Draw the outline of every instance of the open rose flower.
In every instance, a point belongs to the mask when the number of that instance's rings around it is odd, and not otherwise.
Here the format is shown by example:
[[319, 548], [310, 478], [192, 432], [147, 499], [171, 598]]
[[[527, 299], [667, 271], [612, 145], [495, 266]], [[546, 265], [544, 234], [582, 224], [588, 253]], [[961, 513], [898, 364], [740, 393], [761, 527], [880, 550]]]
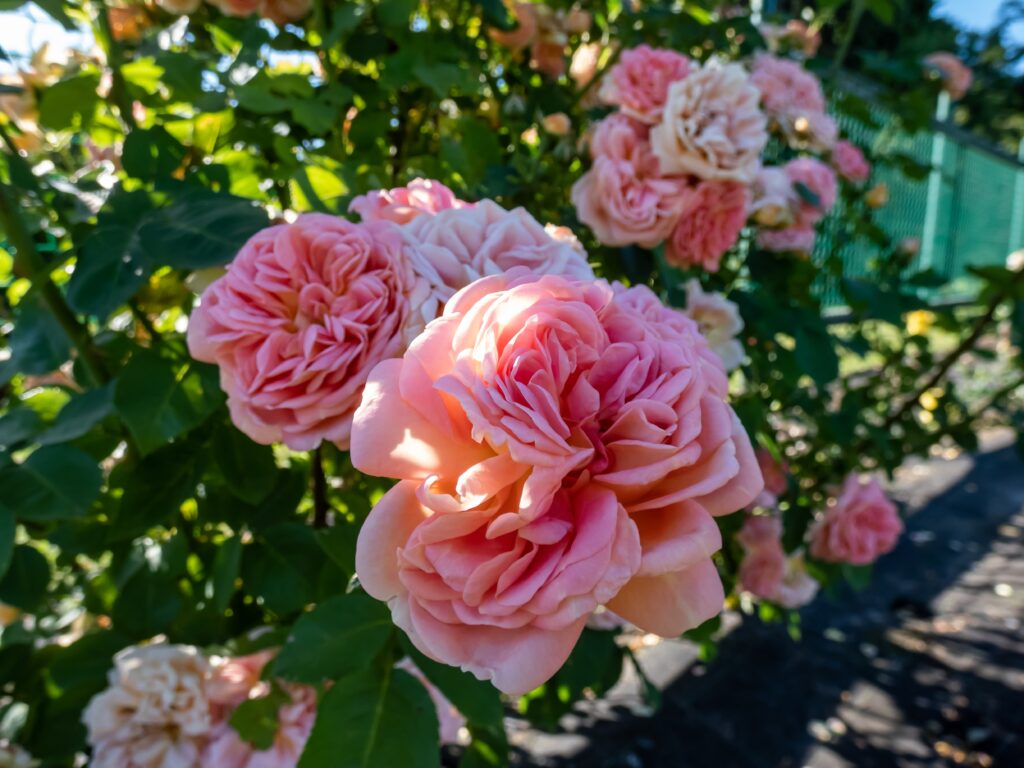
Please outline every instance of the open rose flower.
[[812, 226], [820, 221], [835, 204], [838, 192], [835, 173], [829, 166], [816, 158], [804, 156], [790, 161], [784, 167], [784, 171], [796, 191], [798, 185], [802, 185], [805, 191], [811, 193], [816, 200], [808, 199], [797, 192], [793, 198], [795, 202], [794, 216], [797, 226]]
[[206, 688], [210, 665], [197, 649], [187, 646], [155, 644], [147, 646], [134, 646], [117, 653], [109, 678], [109, 687], [90, 701], [82, 716], [93, 751], [90, 765], [96, 768], [192, 768], [199, 765], [200, 750], [212, 724]]
[[772, 166], [760, 169], [751, 188], [752, 196], [750, 215], [756, 223], [766, 227], [779, 227], [791, 225], [793, 221], [793, 210], [796, 202], [792, 183], [782, 167]]
[[924, 60], [925, 68], [937, 74], [942, 81], [943, 87], [948, 93], [951, 99], [959, 100], [966, 94], [973, 82], [973, 72], [955, 55], [949, 52], [940, 51], [927, 55]]
[[784, 577], [786, 568], [786, 556], [781, 544], [782, 526], [781, 521], [774, 516], [760, 515], [754, 516], [748, 515], [737, 538], [745, 553], [738, 571], [738, 580], [742, 589], [762, 599], [773, 600]]
[[651, 130], [651, 145], [664, 173], [692, 174], [704, 179], [730, 180], [748, 183], [756, 176], [768, 137], [765, 117], [759, 108], [759, 93], [741, 65], [733, 63], [728, 64], [712, 61], [695, 69], [685, 78], [670, 85], [662, 121]]
[[811, 534], [811, 554], [820, 560], [863, 565], [871, 563], [894, 548], [904, 527], [895, 504], [886, 496], [875, 476], [863, 483], [857, 475], [851, 474], [845, 481], [838, 499], [815, 525]]
[[220, 721], [213, 726], [199, 765], [220, 768], [293, 768], [297, 765], [313, 727], [317, 709], [317, 690], [310, 686], [287, 684], [281, 684], [289, 699], [277, 709], [277, 727], [271, 746], [266, 749], [258, 749], [243, 739], [227, 720]]
[[698, 266], [710, 272], [717, 272], [723, 255], [736, 244], [747, 218], [749, 202], [747, 187], [735, 182], [703, 181], [687, 190], [677, 224], [668, 241], [665, 256], [668, 262], [678, 266]]
[[811, 602], [818, 593], [820, 586], [819, 582], [808, 573], [804, 556], [802, 551], [798, 551], [786, 556], [785, 569], [783, 577], [771, 599], [782, 606], [791, 609], [798, 609]]
[[[604, 156], [618, 160], [625, 160], [640, 163], [650, 154], [648, 139], [649, 128], [642, 123], [621, 113], [616, 112], [601, 121], [593, 128], [588, 140], [590, 153], [593, 158]], [[656, 174], [657, 168], [656, 162], [648, 159], [647, 163], [655, 163], [651, 168]]]
[[415, 272], [426, 280], [430, 287], [430, 298], [416, 303], [416, 310], [424, 324], [437, 316], [446, 301], [459, 290], [483, 276], [500, 274], [516, 267], [524, 267], [535, 273], [566, 275], [581, 279], [593, 278], [593, 271], [587, 262], [585, 252], [577, 239], [558, 228], [545, 227], [522, 207], [508, 211], [489, 199], [475, 204], [443, 210], [432, 216], [417, 217], [401, 228], [411, 248], [409, 255]]
[[711, 349], [720, 359], [725, 370], [729, 371], [741, 365], [744, 355], [744, 349], [737, 337], [744, 327], [737, 305], [717, 292], [704, 292], [698, 280], [692, 279], [686, 283], [686, 303], [685, 314], [696, 322]]
[[826, 112], [826, 102], [819, 80], [794, 61], [762, 52], [754, 58], [750, 79], [760, 92], [762, 105], [770, 120], [791, 140], [809, 140], [813, 145], [824, 148], [831, 147], [836, 138], [837, 128]]
[[191, 318], [188, 331], [189, 350], [196, 359], [217, 364], [234, 424], [259, 444], [280, 441], [297, 450], [311, 450], [325, 439], [347, 449], [352, 417], [369, 371], [379, 361], [400, 354], [405, 342], [423, 323], [410, 309], [426, 300], [430, 288], [414, 274], [406, 254], [409, 248], [399, 228], [387, 222], [352, 223], [325, 214], [305, 214], [291, 224], [269, 227], [251, 238], [227, 268], [227, 273], [208, 287]]
[[851, 183], [859, 184], [864, 182], [870, 177], [871, 167], [860, 148], [848, 141], [843, 140], [836, 143], [832, 156], [832, 162], [838, 174]]
[[807, 255], [813, 252], [816, 236], [813, 226], [805, 225], [796, 225], [779, 229], [761, 229], [757, 235], [757, 245], [764, 250], [775, 252], [787, 252]]
[[348, 211], [358, 213], [364, 222], [374, 220], [385, 220], [400, 224], [404, 224], [423, 214], [435, 214], [443, 210], [467, 207], [473, 205], [457, 198], [451, 189], [437, 181], [418, 178], [410, 182], [407, 186], [390, 189], [375, 190], [352, 199]]
[[564, 663], [594, 608], [602, 604], [643, 629], [671, 637], [719, 613], [724, 592], [711, 556], [722, 544], [713, 516], [741, 509], [761, 490], [762, 482], [747, 435], [726, 402], [727, 378], [692, 320], [663, 306], [650, 289], [515, 271], [478, 280], [451, 299], [441, 317], [426, 328], [401, 359], [383, 362], [372, 373], [355, 421], [351, 461], [362, 472], [401, 480], [374, 507], [359, 534], [356, 562], [360, 582], [369, 594], [390, 604], [393, 618], [422, 652], [441, 662], [460, 667], [510, 693], [526, 692], [547, 680]]
[[591, 228], [599, 241], [605, 245], [618, 246], [637, 244], [647, 248], [652, 248], [667, 239], [680, 217], [685, 201], [685, 182], [677, 178], [663, 178], [651, 169], [657, 165], [655, 159], [647, 151], [635, 160], [618, 160], [608, 156], [598, 156], [589, 171], [574, 184], [571, 191], [571, 198], [580, 220]]
[[690, 68], [690, 60], [685, 56], [669, 49], [654, 49], [644, 44], [634, 48], [623, 51], [619, 60], [602, 81], [599, 96], [604, 103], [616, 105], [626, 114], [645, 123], [654, 124], [660, 121], [670, 85], [686, 77]]

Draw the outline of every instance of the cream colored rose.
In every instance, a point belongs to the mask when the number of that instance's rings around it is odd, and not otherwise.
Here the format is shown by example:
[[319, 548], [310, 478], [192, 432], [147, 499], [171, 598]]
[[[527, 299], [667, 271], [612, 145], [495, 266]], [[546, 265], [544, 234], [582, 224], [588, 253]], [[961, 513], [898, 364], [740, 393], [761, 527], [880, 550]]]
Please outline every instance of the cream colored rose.
[[200, 748], [211, 727], [211, 712], [206, 690], [210, 669], [208, 661], [197, 649], [189, 646], [155, 644], [127, 648], [115, 656], [109, 687], [91, 700], [83, 714], [89, 741], [93, 748], [92, 768], [192, 768], [198, 764]]
[[662, 172], [668, 174], [692, 174], [704, 179], [733, 180], [748, 183], [756, 176], [768, 138], [766, 118], [759, 108], [760, 94], [741, 65], [712, 61], [694, 70], [684, 79], [673, 83], [670, 87], [661, 122], [650, 131], [652, 148], [660, 163]]
[[744, 327], [737, 305], [720, 293], [704, 291], [697, 279], [690, 279], [686, 285], [686, 306], [684, 313], [695, 321], [712, 351], [716, 353], [721, 360], [726, 371], [734, 369], [742, 363], [744, 355], [744, 349], [737, 337]]

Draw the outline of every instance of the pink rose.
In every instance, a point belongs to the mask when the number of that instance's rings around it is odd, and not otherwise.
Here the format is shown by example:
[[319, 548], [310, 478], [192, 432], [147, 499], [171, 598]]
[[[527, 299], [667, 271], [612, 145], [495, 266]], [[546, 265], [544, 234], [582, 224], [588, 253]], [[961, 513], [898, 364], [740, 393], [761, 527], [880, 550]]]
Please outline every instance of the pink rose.
[[317, 709], [317, 692], [314, 687], [294, 684], [280, 684], [291, 700], [280, 706], [277, 713], [278, 725], [272, 745], [267, 750], [257, 750], [251, 743], [244, 741], [226, 719], [214, 724], [203, 751], [200, 765], [221, 768], [294, 768], [298, 762], [314, 725]]
[[958, 57], [951, 53], [940, 51], [928, 55], [924, 60], [926, 68], [936, 72], [943, 81], [943, 86], [953, 100], [959, 100], [966, 94], [973, 82], [973, 74], [971, 69], [965, 65]]
[[[638, 163], [643, 162], [645, 157], [649, 157], [648, 126], [621, 113], [614, 113], [597, 123], [589, 138], [589, 147], [592, 158], [605, 156], [618, 160], [627, 160]], [[647, 159], [647, 163], [655, 163], [655, 161]]]
[[867, 180], [870, 175], [871, 167], [860, 148], [851, 142], [843, 140], [836, 143], [832, 155], [832, 163], [839, 175], [853, 183], [860, 184]]
[[730, 180], [748, 183], [754, 179], [761, 164], [761, 156], [768, 139], [765, 116], [758, 107], [759, 93], [740, 64], [712, 61], [693, 70], [687, 77], [670, 84], [662, 121], [651, 130], [651, 146], [660, 163], [662, 172], [668, 174], [692, 174], [704, 179]]
[[372, 374], [355, 420], [351, 459], [360, 472], [401, 479], [374, 507], [359, 534], [356, 561], [360, 581], [369, 594], [390, 604], [393, 618], [422, 652], [443, 663], [461, 667], [511, 693], [526, 692], [547, 680], [565, 661], [593, 610], [602, 604], [647, 631], [674, 636], [720, 612], [723, 588], [710, 555], [722, 545], [713, 517], [744, 507], [761, 489], [762, 482], [748, 437], [727, 403], [727, 378], [691, 319], [664, 307], [651, 290], [514, 270], [477, 281], [457, 294], [400, 359], [383, 362]]
[[761, 515], [756, 516], [748, 515], [741, 530], [737, 535], [737, 540], [746, 551], [738, 572], [738, 579], [742, 588], [760, 598], [769, 600], [773, 599], [784, 577], [786, 565], [786, 558], [781, 544], [782, 524], [777, 517]]
[[250, 697], [251, 692], [260, 686], [262, 672], [265, 666], [275, 656], [276, 650], [265, 650], [251, 655], [213, 660], [211, 676], [207, 684], [207, 695], [212, 705], [231, 710]]
[[188, 329], [189, 350], [196, 359], [217, 364], [234, 424], [259, 444], [280, 441], [296, 450], [313, 449], [324, 439], [347, 449], [352, 418], [367, 376], [374, 364], [400, 353], [407, 333], [417, 324], [410, 308], [426, 299], [428, 287], [415, 277], [407, 258], [408, 247], [398, 227], [386, 222], [353, 223], [323, 214], [305, 214], [294, 223], [267, 228], [251, 238], [228, 267], [226, 274], [205, 289], [200, 306], [193, 312]]
[[809, 133], [813, 119], [826, 115], [826, 102], [819, 81], [796, 62], [766, 53], [760, 53], [754, 57], [751, 74], [751, 82], [760, 90], [762, 104], [769, 117], [776, 122], [788, 137], [795, 132]]
[[534, 69], [553, 79], [558, 79], [567, 71], [567, 62], [565, 52], [565, 40], [561, 38], [553, 39], [542, 37], [532, 44], [530, 66]]
[[439, 736], [441, 744], [456, 744], [460, 741], [460, 730], [466, 726], [466, 719], [459, 711], [437, 687], [431, 683], [410, 658], [405, 657], [395, 665], [397, 669], [402, 669], [415, 677], [423, 685], [434, 704], [439, 724]]
[[830, 562], [842, 562], [858, 565], [867, 565], [894, 548], [903, 528], [896, 506], [888, 499], [875, 477], [865, 482], [852, 473], [845, 481], [836, 503], [830, 507], [814, 527], [811, 534], [811, 554], [816, 558]]
[[748, 204], [748, 192], [744, 185], [734, 182], [704, 181], [687, 190], [682, 211], [677, 224], [668, 242], [665, 256], [667, 261], [678, 266], [698, 266], [710, 272], [717, 272], [722, 256], [735, 245], [747, 218]]
[[471, 207], [472, 204], [459, 200], [449, 188], [437, 181], [418, 178], [410, 182], [407, 186], [390, 189], [374, 190], [356, 197], [351, 201], [348, 210], [359, 214], [362, 221], [385, 220], [400, 224], [404, 224], [423, 214], [435, 214], [441, 211], [456, 208]]
[[618, 62], [602, 81], [599, 96], [606, 103], [616, 105], [626, 114], [648, 124], [657, 124], [661, 119], [670, 84], [686, 77], [690, 68], [690, 60], [685, 56], [669, 49], [654, 49], [646, 45], [641, 45], [635, 48], [624, 50]]
[[796, 204], [794, 213], [797, 226], [812, 226], [821, 220], [835, 204], [838, 191], [835, 173], [829, 166], [813, 157], [800, 157], [791, 161], [784, 166], [784, 171], [796, 190], [796, 185], [801, 184], [818, 199], [814, 204], [797, 193], [794, 197]]
[[538, 32], [538, 23], [536, 7], [532, 2], [518, 2], [511, 6], [517, 23], [516, 28], [510, 31], [504, 31], [496, 29], [491, 29], [488, 34], [495, 42], [514, 51], [522, 50], [531, 44]]
[[435, 216], [419, 216], [401, 228], [412, 248], [409, 257], [417, 274], [423, 276], [430, 285], [430, 297], [416, 305], [422, 325], [434, 319], [445, 302], [459, 290], [483, 276], [500, 274], [515, 267], [525, 267], [538, 274], [560, 274], [582, 279], [593, 279], [593, 272], [586, 260], [586, 254], [577, 240], [560, 233], [556, 236], [521, 207], [508, 211], [489, 199], [474, 205], [440, 211]]
[[795, 225], [781, 229], [763, 229], [758, 232], [757, 237], [758, 246], [764, 250], [776, 252], [789, 252], [805, 254], [810, 254], [814, 248], [816, 234], [813, 226], [799, 226]]
[[774, 506], [777, 501], [777, 497], [785, 493], [788, 487], [788, 466], [783, 462], [778, 462], [767, 449], [759, 448], [754, 452], [765, 483], [765, 487], [760, 502], [762, 506]]

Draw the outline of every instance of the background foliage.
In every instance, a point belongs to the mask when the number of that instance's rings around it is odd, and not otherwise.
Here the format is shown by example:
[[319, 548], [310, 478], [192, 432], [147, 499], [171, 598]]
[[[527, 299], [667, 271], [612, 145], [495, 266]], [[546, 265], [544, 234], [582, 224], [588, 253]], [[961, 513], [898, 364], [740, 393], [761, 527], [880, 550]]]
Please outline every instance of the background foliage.
[[[530, 67], [529, 56], [497, 45], [488, 32], [513, 26], [499, 0], [316, 2], [307, 20], [285, 26], [221, 15], [212, 5], [181, 18], [154, 6], [137, 6], [138, 29], [117, 39], [106, 4], [49, 0], [41, 5], [64, 25], [90, 25], [101, 49], [55, 67], [35, 62], [39, 86], [3, 86], [3, 93], [34, 98], [38, 112], [38, 143], [14, 120], [0, 123], [4, 150], [0, 167], [0, 274], [3, 345], [0, 374], [0, 599], [16, 615], [0, 636], [1, 730], [51, 766], [69, 765], [85, 745], [80, 710], [102, 687], [114, 651], [154, 636], [238, 653], [284, 643], [273, 672], [286, 679], [330, 686], [301, 766], [435, 765], [435, 731], [412, 726], [426, 706], [421, 686], [391, 663], [407, 653], [468, 718], [474, 741], [461, 758], [464, 766], [501, 765], [506, 751], [501, 702], [491, 687], [416, 655], [381, 606], [352, 585], [357, 527], [386, 485], [354, 472], [346, 456], [328, 445], [310, 455], [256, 445], [231, 426], [214, 368], [190, 359], [182, 337], [195, 294], [251, 234], [292, 210], [343, 213], [354, 194], [423, 177], [441, 179], [465, 199], [489, 197], [575, 229], [604, 277], [652, 285], [678, 303], [684, 281], [693, 275], [741, 305], [749, 362], [734, 379], [735, 407], [757, 443], [788, 459], [794, 480], [782, 503], [789, 547], [794, 547], [836, 483], [851, 470], [892, 470], [908, 456], [946, 440], [973, 449], [977, 421], [994, 403], [1021, 425], [1019, 368], [986, 403], [966, 402], [947, 372], [966, 355], [995, 355], [977, 344], [1004, 317], [1018, 345], [1024, 332], [1024, 283], [1019, 272], [988, 268], [975, 306], [934, 310], [937, 333], [906, 328], [904, 318], [942, 278], [913, 268], [910, 255], [876, 225], [860, 191], [844, 186], [848, 216], [835, 240], [863, 239], [877, 252], [872, 278], [842, 281], [850, 313], [842, 325], [825, 321], [818, 292], [821, 273], [844, 278], [837, 252], [813, 261], [757, 251], [734, 253], [717, 275], [681, 274], [651, 251], [601, 248], [575, 220], [567, 191], [586, 166], [578, 149], [581, 132], [604, 111], [592, 101], [593, 79], [553, 78]], [[826, 56], [809, 64], [829, 79], [837, 60], [888, 80], [907, 131], [928, 123], [938, 86], [918, 77], [920, 54], [939, 46], [911, 43], [901, 32], [921, 11], [881, 1], [826, 4]], [[738, 58], [763, 45], [748, 17], [725, 18], [708, 2], [630, 4], [613, 1], [588, 4], [593, 23], [566, 38], [565, 62], [584, 43], [602, 43], [601, 69], [613, 64], [619, 49], [645, 41], [705, 58], [713, 52]], [[549, 684], [514, 703], [531, 721], [548, 728], [586, 691], [600, 694], [614, 684], [631, 652], [608, 631], [588, 630], [568, 663]], [[997, 104], [986, 96], [965, 102], [963, 119], [1001, 134], [1012, 125], [990, 111], [1020, 112], [1019, 102]], [[266, 738], [268, 710], [253, 703], [233, 724], [249, 741]], [[865, 581], [861, 570], [820, 565], [814, 574], [824, 582]], [[572, 121], [565, 136], [545, 129], [543, 117], [562, 112]], [[738, 550], [733, 543], [722, 552], [725, 578], [735, 574]], [[864, 115], [866, 105], [851, 95], [839, 103], [850, 115]], [[711, 653], [715, 622], [692, 633]], [[788, 618], [767, 602], [756, 609], [764, 619]], [[741, 524], [737, 515], [721, 520], [727, 535]], [[891, 57], [887, 35], [903, 42]], [[872, 160], [906, 165], [899, 156]]]

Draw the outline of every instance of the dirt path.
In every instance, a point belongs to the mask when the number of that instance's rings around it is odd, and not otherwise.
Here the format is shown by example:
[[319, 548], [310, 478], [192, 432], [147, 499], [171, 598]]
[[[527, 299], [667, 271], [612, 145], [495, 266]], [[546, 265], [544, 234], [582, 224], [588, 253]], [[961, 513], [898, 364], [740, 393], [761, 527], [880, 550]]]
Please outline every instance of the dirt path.
[[653, 717], [644, 717], [636, 680], [625, 679], [608, 702], [588, 703], [563, 720], [567, 732], [554, 736], [523, 729], [514, 735], [518, 765], [558, 768], [798, 768], [964, 766], [1024, 767], [1024, 466], [1013, 450], [989, 442], [990, 450], [977, 456], [917, 463], [902, 470], [895, 492], [913, 510], [902, 545], [877, 566], [872, 587], [858, 594], [848, 590], [813, 603], [803, 614], [803, 641], [795, 644], [781, 627], [747, 620], [723, 639], [719, 660], [707, 666], [694, 661], [694, 648], [682, 642], [665, 642], [644, 655], [644, 666], [663, 689], [663, 706]]

